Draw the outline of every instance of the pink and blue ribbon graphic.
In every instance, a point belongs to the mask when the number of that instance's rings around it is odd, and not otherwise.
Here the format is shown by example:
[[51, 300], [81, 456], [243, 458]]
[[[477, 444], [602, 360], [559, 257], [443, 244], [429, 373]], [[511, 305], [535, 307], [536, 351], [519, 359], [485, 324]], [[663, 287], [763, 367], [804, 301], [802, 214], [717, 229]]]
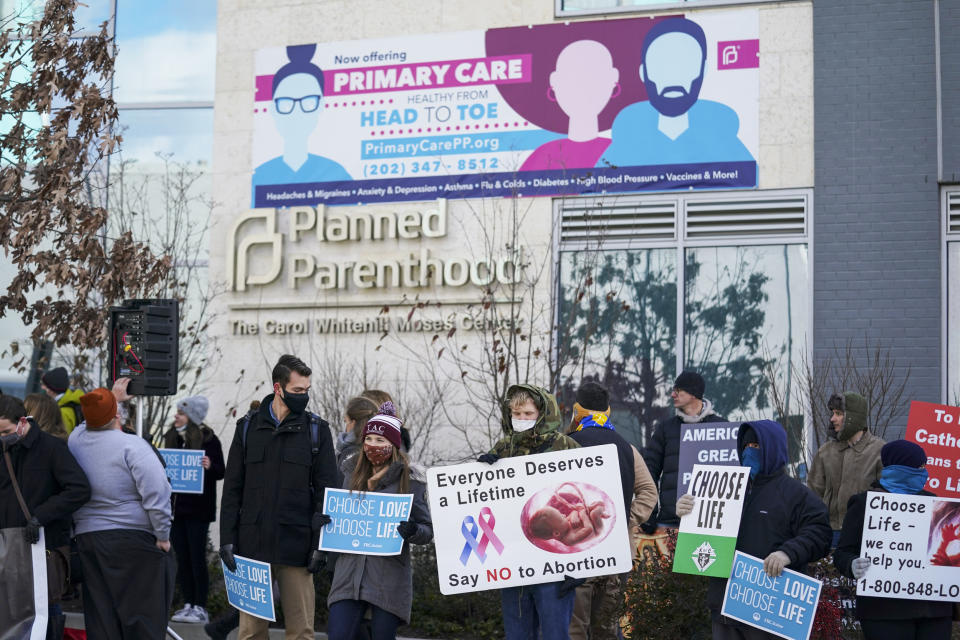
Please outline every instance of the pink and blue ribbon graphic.
[[[479, 558], [481, 564], [485, 563], [487, 546], [492, 546], [497, 553], [502, 555], [505, 546], [494, 532], [496, 520], [490, 508], [483, 507], [477, 519], [472, 516], [466, 516], [463, 520], [461, 526], [461, 532], [466, 541], [459, 558], [460, 561], [465, 567], [472, 552]], [[477, 537], [478, 532], [482, 532], [479, 541]]]

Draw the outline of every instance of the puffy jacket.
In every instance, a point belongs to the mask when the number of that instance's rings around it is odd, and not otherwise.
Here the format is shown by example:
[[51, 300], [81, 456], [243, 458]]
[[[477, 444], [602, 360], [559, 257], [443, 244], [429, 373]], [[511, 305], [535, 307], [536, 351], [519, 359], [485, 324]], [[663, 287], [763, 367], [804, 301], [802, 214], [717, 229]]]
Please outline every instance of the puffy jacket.
[[658, 423], [642, 454], [645, 463], [651, 475], [659, 488], [659, 509], [655, 508], [648, 522], [653, 526], [659, 522], [673, 526], [679, 526], [679, 518], [675, 512], [677, 497], [677, 484], [679, 469], [679, 451], [682, 425], [695, 423], [726, 422], [725, 418], [712, 413], [712, 405], [709, 400], [704, 400], [701, 412], [696, 416], [688, 416], [678, 411], [674, 417]]
[[[409, 622], [412, 605], [412, 569], [410, 559], [410, 544], [426, 544], [433, 539], [433, 529], [428, 505], [425, 498], [426, 486], [416, 473], [411, 473], [410, 489], [414, 497], [409, 520], [417, 524], [417, 531], [404, 543], [400, 556], [380, 556], [357, 554], [338, 554], [327, 606], [342, 600], [360, 600], [370, 603], [395, 615], [405, 622]], [[384, 493], [399, 493], [399, 482], [403, 464], [395, 461], [381, 479], [374, 491]], [[343, 482], [343, 488], [349, 488], [350, 477]]]
[[[212, 522], [216, 520], [216, 483], [224, 478], [225, 466], [221, 443], [219, 439], [209, 427], [203, 425], [199, 427], [202, 435], [202, 447], [205, 456], [210, 459], [210, 468], [205, 470], [203, 494], [194, 494], [174, 493], [172, 497], [174, 520], [196, 520], [206, 522]], [[165, 447], [179, 449], [187, 448], [183, 437], [177, 433], [175, 428], [171, 428], [165, 436]]]
[[79, 399], [86, 393], [82, 390], [69, 389], [57, 399], [57, 403], [60, 408], [65, 430], [69, 434], [81, 420], [78, 420], [78, 411], [80, 407]]
[[[953, 602], [945, 602], [863, 596], [857, 596], [856, 601], [857, 618], [862, 619], [871, 619], [886, 620], [943, 617], [950, 617], [953, 613]], [[853, 580], [852, 561], [860, 556], [867, 497], [867, 492], [865, 491], [851, 497], [847, 505], [838, 546], [833, 556], [834, 565], [842, 573]], [[869, 491], [888, 492], [877, 481], [869, 487]], [[935, 495], [922, 490], [918, 495], [929, 496]]]
[[809, 487], [827, 504], [832, 529], [840, 530], [843, 524], [847, 505], [853, 495], [867, 490], [873, 482], [879, 479], [882, 468], [880, 452], [886, 442], [865, 430], [859, 440], [853, 445], [850, 440], [831, 440], [822, 445], [814, 458], [807, 482]]
[[[68, 545], [70, 537], [71, 515], [91, 498], [91, 490], [88, 478], [70, 451], [65, 441], [42, 431], [31, 417], [31, 427], [25, 436], [10, 448], [11, 463], [26, 504], [31, 514], [44, 526], [46, 547], [50, 549]], [[19, 504], [5, 463], [0, 459], [0, 528], [25, 527], [26, 520]]]
[[[832, 536], [826, 506], [812, 491], [798, 481], [786, 475], [784, 468], [787, 461], [787, 443], [786, 432], [778, 422], [761, 420], [742, 424], [738, 438], [738, 450], [742, 459], [744, 427], [751, 426], [757, 435], [761, 454], [761, 468], [757, 475], [749, 481], [735, 549], [761, 559], [778, 550], [786, 553], [790, 559], [789, 569], [803, 573], [808, 563], [815, 562], [829, 553]], [[727, 581], [721, 578], [709, 578], [707, 601], [714, 619], [718, 620]], [[726, 624], [740, 624], [724, 618]]]
[[576, 448], [580, 446], [576, 441], [560, 433], [561, 417], [558, 405], [554, 396], [545, 389], [530, 385], [512, 385], [507, 392], [508, 399], [516, 390], [525, 390], [533, 397], [539, 411], [538, 420], [533, 428], [519, 433], [513, 431], [511, 412], [508, 401], [503, 403], [501, 425], [504, 436], [492, 447], [491, 452], [502, 458], [534, 454]]
[[573, 432], [568, 435], [582, 447], [597, 446], [607, 444], [614, 444], [617, 448], [622, 489], [622, 493], [625, 509], [625, 513], [629, 514], [634, 492], [635, 478], [634, 473], [633, 448], [624, 438], [613, 429], [611, 424], [611, 428], [599, 427], [583, 427]]
[[278, 426], [274, 422], [269, 409], [274, 398], [272, 394], [264, 398], [247, 428], [246, 447], [242, 441], [242, 419], [238, 423], [228, 457], [221, 504], [221, 544], [235, 544], [235, 553], [264, 562], [304, 567], [312, 549], [316, 548], [317, 536], [312, 533], [311, 524], [313, 513], [322, 511], [324, 488], [337, 486], [337, 473], [331, 435], [323, 421], [319, 430], [319, 452], [313, 456], [308, 415], [290, 413]]

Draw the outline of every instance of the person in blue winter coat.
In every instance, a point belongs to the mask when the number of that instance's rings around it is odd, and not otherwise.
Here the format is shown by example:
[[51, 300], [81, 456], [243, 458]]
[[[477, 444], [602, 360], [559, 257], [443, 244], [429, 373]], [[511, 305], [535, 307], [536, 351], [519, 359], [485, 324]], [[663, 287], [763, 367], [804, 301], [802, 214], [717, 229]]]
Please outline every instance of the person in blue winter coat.
[[[764, 570], [771, 577], [779, 577], [785, 567], [803, 573], [808, 563], [815, 562], [829, 553], [832, 534], [826, 505], [806, 486], [786, 474], [785, 467], [788, 460], [786, 431], [779, 423], [766, 419], [741, 424], [738, 436], [738, 452], [741, 465], [751, 469], [736, 547], [738, 551], [764, 559]], [[712, 636], [714, 640], [751, 640], [775, 636], [720, 615], [727, 579], [709, 578], [707, 601], [712, 615]], [[697, 498], [687, 493], [677, 501], [676, 512], [682, 517], [693, 510]]]

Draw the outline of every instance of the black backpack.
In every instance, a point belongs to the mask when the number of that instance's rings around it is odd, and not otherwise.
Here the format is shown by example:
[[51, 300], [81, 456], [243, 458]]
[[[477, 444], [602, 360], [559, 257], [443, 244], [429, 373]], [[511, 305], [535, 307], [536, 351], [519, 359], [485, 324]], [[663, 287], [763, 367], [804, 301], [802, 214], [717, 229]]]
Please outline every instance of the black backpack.
[[75, 426], [79, 425], [84, 422], [84, 418], [81, 405], [77, 402], [68, 402], [61, 407], [64, 408], [68, 408], [72, 409], [75, 415]]
[[[321, 426], [328, 429], [328, 423], [317, 415], [308, 412], [307, 415], [309, 421], [311, 442], [311, 455], [316, 456], [320, 450], [319, 435]], [[258, 410], [251, 410], [237, 422], [237, 426], [241, 431], [241, 436], [242, 450], [245, 455], [245, 449], [248, 430], [251, 420]]]

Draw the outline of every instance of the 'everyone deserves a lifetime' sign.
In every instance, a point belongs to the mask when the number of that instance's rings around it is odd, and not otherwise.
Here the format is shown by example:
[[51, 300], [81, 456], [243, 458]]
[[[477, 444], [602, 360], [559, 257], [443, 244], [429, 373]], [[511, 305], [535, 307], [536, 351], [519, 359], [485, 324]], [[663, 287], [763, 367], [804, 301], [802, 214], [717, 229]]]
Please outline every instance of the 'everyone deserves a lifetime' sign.
[[729, 576], [732, 566], [749, 473], [748, 467], [695, 465], [689, 491], [696, 498], [692, 512], [681, 518], [673, 566], [673, 572], [687, 573], [725, 578]]
[[721, 614], [789, 640], [807, 640], [811, 632], [822, 585], [820, 581], [786, 568], [780, 576], [775, 578], [766, 574], [763, 569], [763, 560], [738, 551], [735, 555], [732, 572], [728, 581], [722, 607]]
[[868, 492], [865, 510], [860, 556], [872, 560], [867, 572], [857, 583], [857, 594], [867, 596], [944, 601], [960, 601], [960, 499], [948, 499], [929, 496]]
[[698, 423], [682, 425], [679, 449], [678, 464], [680, 484], [677, 495], [679, 496], [690, 492], [688, 486], [693, 474], [693, 465], [698, 464], [725, 465], [735, 466], [740, 464], [737, 452], [737, 441], [740, 423]]
[[237, 568], [236, 572], [231, 572], [221, 560], [228, 601], [235, 608], [256, 617], [271, 621], [275, 621], [271, 568], [269, 564], [239, 556], [235, 556]]
[[370, 492], [352, 492], [347, 490], [327, 488], [325, 493], [324, 513], [331, 517], [331, 522], [321, 529], [318, 549], [346, 553], [376, 555], [397, 555], [401, 553], [404, 541], [397, 532], [397, 524], [410, 518], [413, 494], [394, 494]]
[[472, 463], [429, 469], [428, 476], [430, 506], [433, 519], [440, 589], [447, 594], [559, 581], [567, 575], [578, 578], [624, 573], [631, 569], [630, 544], [616, 446], [612, 444], [501, 459], [494, 464]]
[[180, 449], [159, 449], [160, 454], [165, 460], [167, 477], [170, 481], [173, 493], [203, 494], [204, 470], [200, 463], [205, 454], [204, 450]]

